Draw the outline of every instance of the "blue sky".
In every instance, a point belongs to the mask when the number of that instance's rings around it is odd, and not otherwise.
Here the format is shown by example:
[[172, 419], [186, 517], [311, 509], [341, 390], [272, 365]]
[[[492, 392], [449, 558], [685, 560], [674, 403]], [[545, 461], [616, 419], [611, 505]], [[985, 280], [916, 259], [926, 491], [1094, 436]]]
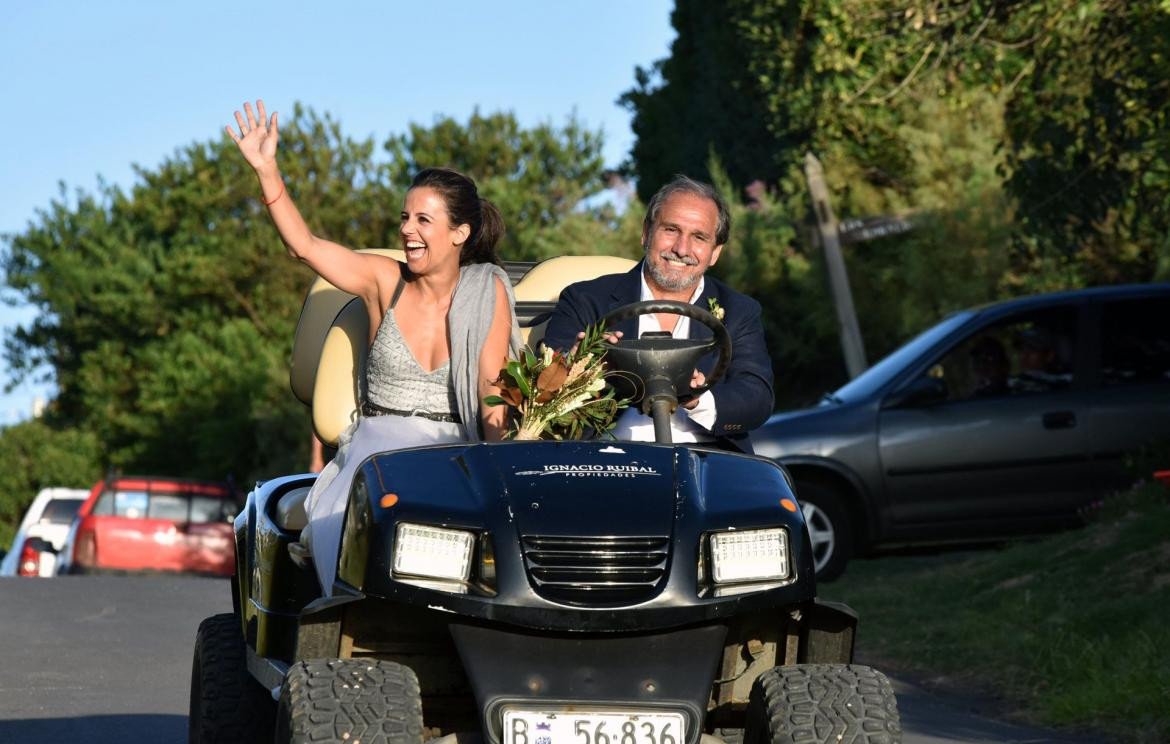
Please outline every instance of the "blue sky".
[[[152, 168], [182, 145], [219, 136], [243, 101], [262, 97], [270, 111], [290, 111], [294, 100], [333, 114], [348, 135], [381, 139], [413, 122], [429, 123], [442, 114], [464, 119], [473, 111], [513, 110], [523, 124], [562, 123], [574, 111], [587, 126], [604, 130], [606, 161], [617, 165], [632, 145], [628, 113], [614, 103], [619, 94], [633, 85], [634, 68], [667, 56], [673, 36], [669, 0], [558, 2], [393, 2], [281, 3], [47, 2], [6, 4], [0, 31], [0, 77], [5, 105], [0, 130], [0, 234], [21, 233], [58, 194], [58, 183], [93, 192], [99, 176], [123, 187], [133, 181], [132, 163]], [[25, 382], [8, 395], [0, 394], [0, 425], [28, 417], [34, 396], [51, 396], [51, 387]], [[34, 316], [28, 307], [0, 307], [0, 327], [5, 335]]]

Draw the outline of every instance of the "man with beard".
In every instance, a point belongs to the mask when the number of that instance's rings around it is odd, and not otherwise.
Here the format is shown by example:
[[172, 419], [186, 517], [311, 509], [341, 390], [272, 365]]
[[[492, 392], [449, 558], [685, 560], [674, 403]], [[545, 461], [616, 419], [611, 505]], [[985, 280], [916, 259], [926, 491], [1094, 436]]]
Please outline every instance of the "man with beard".
[[[711, 186], [680, 175], [658, 191], [649, 202], [642, 230], [643, 260], [627, 274], [609, 275], [568, 286], [562, 293], [545, 331], [544, 344], [554, 349], [569, 350], [584, 329], [618, 307], [645, 300], [674, 300], [694, 304], [720, 317], [732, 338], [732, 361], [724, 377], [703, 394], [681, 404], [671, 419], [674, 442], [706, 442], [751, 453], [748, 432], [762, 424], [773, 410], [773, 373], [765, 342], [759, 303], [704, 273], [719, 260], [730, 231], [730, 217], [726, 204]], [[637, 338], [648, 332], [668, 332], [678, 338], [710, 339], [712, 332], [703, 324], [675, 314], [656, 314], [625, 321], [608, 330], [617, 338]], [[654, 441], [652, 419], [632, 407], [624, 411], [613, 433], [621, 440]], [[702, 360], [691, 381], [692, 388], [703, 384], [717, 357], [712, 353]]]

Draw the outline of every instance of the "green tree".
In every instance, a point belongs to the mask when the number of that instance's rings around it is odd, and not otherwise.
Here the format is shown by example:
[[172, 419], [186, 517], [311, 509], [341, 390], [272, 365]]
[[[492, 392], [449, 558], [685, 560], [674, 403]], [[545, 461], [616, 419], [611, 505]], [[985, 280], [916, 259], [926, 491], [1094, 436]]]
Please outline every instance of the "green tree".
[[384, 146], [391, 156], [390, 179], [405, 188], [414, 172], [427, 165], [444, 165], [473, 175], [483, 196], [495, 202], [506, 219], [507, 231], [500, 253], [503, 258], [514, 260], [537, 260], [564, 253], [616, 253], [615, 233], [627, 237], [629, 231], [619, 229], [625, 222], [612, 210], [579, 208], [583, 199], [605, 188], [602, 152], [602, 134], [587, 129], [572, 115], [562, 128], [543, 123], [529, 129], [522, 128], [511, 113], [481, 114], [476, 110], [465, 125], [445, 116], [429, 127], [413, 124], [409, 133], [389, 138]]
[[0, 547], [9, 547], [17, 525], [35, 496], [42, 488], [51, 487], [89, 488], [101, 477], [100, 454], [97, 438], [93, 434], [70, 429], [57, 429], [40, 420], [33, 420], [0, 429], [0, 461], [6, 464], [0, 472]]
[[[1170, 197], [1170, 146], [1164, 136], [1170, 104], [1170, 64], [1164, 42], [1170, 32], [1170, 7], [1166, 2], [1113, 0], [947, 2], [943, 0], [679, 0], [672, 19], [678, 34], [670, 57], [637, 74], [637, 85], [621, 99], [633, 110], [639, 141], [631, 153], [635, 174], [652, 186], [673, 169], [703, 172], [704, 147], [712, 147], [738, 188], [759, 175], [785, 194], [803, 191], [798, 166], [806, 150], [835, 163], [850, 176], [838, 181], [840, 214], [923, 208], [913, 201], [929, 183], [916, 163], [918, 141], [904, 134], [923, 109], [930, 109], [940, 122], [965, 120], [995, 136], [1008, 197], [1015, 201], [1013, 280], [1004, 284], [1018, 292], [1059, 285], [1142, 280], [1170, 275], [1167, 204]], [[688, 119], [687, 103], [700, 101], [736, 115]], [[974, 119], [990, 96], [1003, 106], [994, 119]]]
[[[668, 58], [636, 72], [637, 84], [620, 99], [632, 110], [638, 141], [632, 152], [633, 171], [651, 192], [673, 169], [704, 174], [709, 148], [718, 155], [733, 183], [740, 187], [757, 178], [776, 183], [798, 168], [804, 152], [836, 150], [857, 163], [864, 178], [874, 185], [907, 194], [913, 155], [897, 131], [908, 115], [930, 100], [944, 102], [952, 110], [965, 110], [971, 103], [966, 91], [986, 87], [993, 93], [1011, 84], [1026, 64], [1025, 55], [1014, 49], [1031, 27], [1022, 20], [1040, 17], [1039, 3], [1006, 3], [984, 0], [955, 4], [934, 0], [722, 0], [718, 2], [678, 0], [672, 21], [678, 33]], [[694, 109], [717, 109], [700, 119]]]
[[[1056, 11], [1045, 23], [1043, 42], [1035, 45], [1028, 73], [1017, 88], [1007, 112], [1009, 189], [1020, 202], [1022, 266], [1033, 275], [1068, 274], [1070, 284], [1095, 284], [1170, 278], [1170, 139], [1165, 135], [1170, 124], [1170, 57], [1165, 44], [1170, 35], [1170, 4], [1163, 2], [1127, 2], [1123, 0], [1083, 0]], [[1030, 289], [1031, 277], [1020, 276], [1018, 284]]]
[[630, 111], [636, 140], [631, 151], [631, 163], [640, 198], [645, 201], [677, 172], [709, 180], [708, 159], [713, 148], [732, 182], [742, 186], [756, 179], [775, 181], [783, 172], [773, 153], [786, 146], [769, 128], [766, 110], [759, 104], [767, 88], [755, 77], [744, 73], [751, 57], [734, 18], [742, 10], [729, 3], [677, 0], [670, 19], [677, 32], [670, 56], [648, 67], [635, 69], [635, 86], [621, 95], [618, 102]]

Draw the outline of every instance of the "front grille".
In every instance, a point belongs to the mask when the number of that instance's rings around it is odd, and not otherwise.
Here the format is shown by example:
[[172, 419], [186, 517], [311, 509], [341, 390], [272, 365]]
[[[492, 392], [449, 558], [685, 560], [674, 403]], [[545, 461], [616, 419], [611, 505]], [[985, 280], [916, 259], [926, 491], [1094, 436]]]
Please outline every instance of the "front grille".
[[666, 576], [670, 541], [668, 537], [571, 537], [523, 536], [525, 566], [538, 594], [548, 599], [562, 603], [585, 605], [620, 605], [641, 602], [655, 595]]

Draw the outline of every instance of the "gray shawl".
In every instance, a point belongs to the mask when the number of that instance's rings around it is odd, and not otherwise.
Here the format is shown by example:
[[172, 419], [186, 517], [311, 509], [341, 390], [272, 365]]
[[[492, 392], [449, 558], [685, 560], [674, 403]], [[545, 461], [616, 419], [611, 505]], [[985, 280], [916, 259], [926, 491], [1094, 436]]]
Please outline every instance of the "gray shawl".
[[510, 359], [518, 359], [522, 342], [515, 314], [515, 300], [510, 280], [502, 268], [491, 263], [477, 263], [462, 267], [448, 316], [448, 329], [451, 347], [451, 372], [458, 410], [468, 442], [481, 441], [483, 437], [480, 424], [479, 369], [480, 356], [493, 319], [495, 300], [495, 279], [499, 278], [505, 289], [511, 314], [511, 334], [508, 351]]

